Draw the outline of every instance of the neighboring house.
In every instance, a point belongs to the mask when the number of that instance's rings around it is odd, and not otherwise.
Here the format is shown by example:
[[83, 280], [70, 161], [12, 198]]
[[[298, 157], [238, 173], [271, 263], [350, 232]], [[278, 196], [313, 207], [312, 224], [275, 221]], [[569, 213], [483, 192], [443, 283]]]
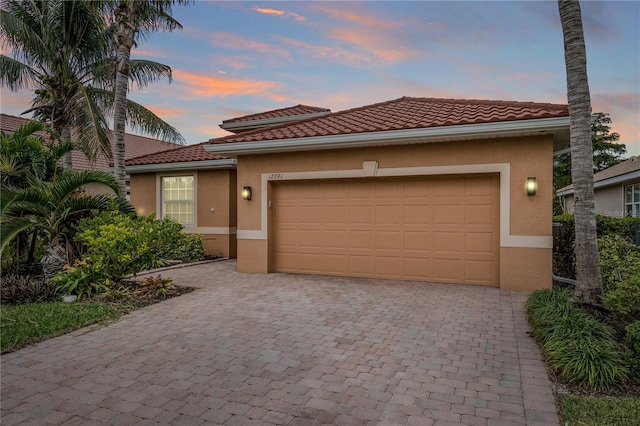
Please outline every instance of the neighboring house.
[[[181, 146], [176, 144], [136, 135], [125, 134], [125, 158], [127, 159], [143, 155], [177, 148]], [[97, 170], [108, 171], [110, 167], [109, 160], [100, 152], [94, 160], [90, 160], [84, 153], [76, 149], [72, 153], [72, 164], [74, 170]], [[0, 130], [6, 134], [10, 135], [23, 125], [30, 121], [30, 119], [4, 114], [0, 114]], [[108, 188], [100, 184], [91, 184], [87, 186], [86, 191], [91, 194], [110, 192]], [[46, 140], [46, 134], [43, 134], [44, 138]], [[129, 186], [129, 182], [127, 182], [127, 187]]]
[[[630, 157], [625, 161], [594, 174], [594, 186], [595, 208], [596, 214], [617, 218], [628, 217], [640, 217], [640, 156]], [[560, 198], [565, 213], [574, 214], [574, 189], [572, 184], [558, 190], [557, 194]]]
[[[494, 101], [406, 98], [281, 123], [215, 139], [205, 143], [126, 162], [132, 177], [132, 203], [145, 213], [154, 209], [163, 215], [186, 215], [198, 227], [211, 227], [220, 239], [229, 234], [229, 258], [236, 254], [236, 246], [230, 242], [237, 239], [238, 271], [255, 273], [284, 272], [486, 285], [515, 290], [528, 290], [550, 287], [552, 274], [552, 219], [551, 215], [553, 154], [569, 145], [569, 118], [567, 105]], [[535, 188], [530, 196], [524, 188], [529, 180]], [[230, 119], [221, 126], [229, 128]]]

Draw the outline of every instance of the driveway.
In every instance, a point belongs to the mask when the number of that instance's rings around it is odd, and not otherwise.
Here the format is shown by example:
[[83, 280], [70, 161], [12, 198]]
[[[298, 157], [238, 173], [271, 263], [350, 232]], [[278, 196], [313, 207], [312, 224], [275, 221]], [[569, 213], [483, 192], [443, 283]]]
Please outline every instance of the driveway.
[[245, 425], [397, 425], [477, 425], [558, 424], [553, 392], [537, 347], [531, 339], [522, 306], [527, 294], [474, 286], [280, 274], [257, 275], [236, 273], [234, 261], [222, 261], [166, 270], [162, 276], [172, 276], [177, 284], [198, 287], [194, 292], [139, 310], [108, 326], [82, 329], [2, 356], [1, 385], [2, 426], [21, 424], [108, 425], [147, 424], [193, 425], [208, 424]]

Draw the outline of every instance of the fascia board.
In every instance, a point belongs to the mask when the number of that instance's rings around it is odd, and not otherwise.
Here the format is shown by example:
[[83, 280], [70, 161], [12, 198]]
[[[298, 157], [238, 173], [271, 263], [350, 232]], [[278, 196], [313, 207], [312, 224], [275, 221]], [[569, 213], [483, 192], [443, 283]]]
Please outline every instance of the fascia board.
[[439, 142], [443, 141], [476, 139], [494, 136], [506, 136], [526, 133], [537, 134], [545, 133], [549, 134], [560, 131], [568, 131], [569, 125], [569, 117], [552, 118], [476, 124], [401, 130], [372, 132], [301, 138], [278, 139], [263, 141], [202, 145], [206, 151], [234, 156], [248, 154], [256, 154], [342, 148], [350, 148], [380, 145], [397, 145], [424, 142]]
[[231, 131], [246, 128], [255, 128], [274, 125], [293, 121], [297, 121], [325, 115], [332, 113], [329, 111], [325, 112], [322, 112], [303, 114], [288, 116], [268, 118], [264, 119], [250, 120], [227, 123], [223, 123], [219, 125], [222, 129]]
[[224, 159], [222, 160], [214, 160], [200, 161], [186, 162], [166, 163], [141, 165], [127, 166], [126, 169], [127, 173], [151, 172], [156, 171], [182, 170], [205, 169], [215, 169], [234, 168], [237, 164], [237, 159]]
[[[629, 182], [636, 179], [640, 179], [640, 170], [632, 172], [621, 175], [615, 176], [611, 178], [601, 180], [594, 183], [594, 189], [600, 188], [622, 183]], [[573, 188], [562, 191], [558, 191], [557, 195], [561, 196], [573, 194], [574, 192]]]

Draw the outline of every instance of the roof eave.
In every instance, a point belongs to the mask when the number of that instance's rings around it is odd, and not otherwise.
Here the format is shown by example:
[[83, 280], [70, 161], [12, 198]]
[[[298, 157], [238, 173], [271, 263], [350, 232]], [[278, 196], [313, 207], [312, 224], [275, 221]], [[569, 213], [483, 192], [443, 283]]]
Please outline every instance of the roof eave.
[[236, 158], [231, 158], [227, 159], [198, 161], [168, 163], [150, 164], [126, 166], [126, 172], [130, 173], [155, 172], [160, 171], [175, 171], [201, 169], [220, 169], [235, 168], [237, 163]]
[[246, 131], [262, 127], [265, 127], [280, 124], [287, 122], [297, 121], [322, 116], [332, 113], [329, 111], [323, 111], [321, 112], [311, 113], [287, 116], [253, 120], [249, 120], [226, 123], [223, 123], [218, 126], [223, 129], [232, 132]]
[[[594, 182], [594, 189], [596, 189], [623, 183], [629, 182], [640, 178], [640, 170], [636, 170], [631, 172]], [[570, 195], [574, 193], [574, 188], [570, 188], [566, 189], [561, 189], [557, 191], [557, 195], [560, 196]]]
[[362, 133], [269, 140], [263, 141], [214, 144], [206, 144], [202, 147], [207, 151], [233, 157], [240, 155], [303, 151], [343, 148], [354, 148], [381, 145], [398, 145], [418, 143], [453, 141], [483, 139], [493, 137], [507, 137], [545, 135], [553, 135], [554, 141], [559, 142], [567, 141], [569, 137], [569, 117], [560, 117], [461, 125], [413, 129], [369, 132]]

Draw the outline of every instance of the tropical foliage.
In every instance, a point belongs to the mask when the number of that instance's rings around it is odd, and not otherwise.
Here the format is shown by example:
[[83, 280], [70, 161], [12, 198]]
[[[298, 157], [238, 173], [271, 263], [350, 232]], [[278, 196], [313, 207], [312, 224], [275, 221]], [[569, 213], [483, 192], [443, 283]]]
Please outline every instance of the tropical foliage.
[[36, 246], [46, 246], [56, 243], [59, 235], [64, 235], [65, 241], [72, 241], [76, 223], [80, 218], [106, 210], [116, 209], [127, 212], [134, 212], [133, 207], [124, 199], [103, 194], [93, 196], [83, 193], [83, 188], [90, 183], [97, 183], [105, 185], [117, 194], [118, 187], [113, 177], [105, 172], [89, 171], [57, 173], [56, 165], [64, 153], [71, 147], [67, 144], [56, 145], [46, 148], [35, 134], [41, 125], [29, 123], [16, 131], [10, 138], [3, 134], [0, 146], [0, 162], [4, 165], [11, 164], [2, 168], [2, 190], [0, 196], [0, 252], [3, 258], [3, 272], [18, 272], [34, 262]]
[[[32, 108], [25, 112], [32, 112], [36, 118], [51, 123], [65, 141], [71, 140], [72, 136], [77, 146], [91, 158], [99, 151], [111, 159], [111, 144], [108, 132], [107, 118], [113, 113], [115, 80], [116, 76], [114, 46], [115, 27], [105, 21], [104, 5], [112, 2], [72, 0], [3, 0], [0, 12], [0, 46], [12, 56], [0, 55], [0, 83], [12, 90], [34, 89]], [[183, 141], [178, 132], [150, 111], [137, 103], [127, 100], [123, 107], [130, 125], [151, 135], [170, 141]], [[168, 66], [149, 61], [137, 61], [131, 60], [129, 78], [142, 86], [170, 74]], [[66, 155], [65, 168], [71, 169], [71, 155]]]

